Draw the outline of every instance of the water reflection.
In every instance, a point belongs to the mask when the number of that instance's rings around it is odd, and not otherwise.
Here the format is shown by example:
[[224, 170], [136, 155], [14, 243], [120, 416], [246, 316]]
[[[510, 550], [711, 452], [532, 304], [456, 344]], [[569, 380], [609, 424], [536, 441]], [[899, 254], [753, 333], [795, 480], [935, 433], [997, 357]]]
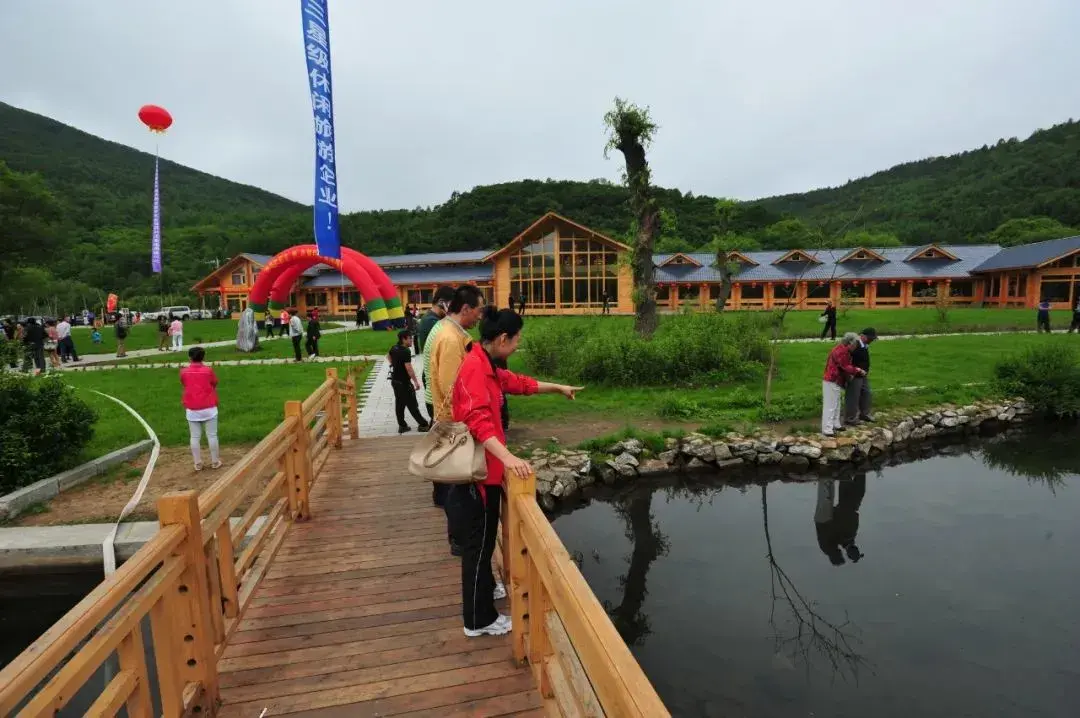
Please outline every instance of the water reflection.
[[[842, 622], [831, 621], [823, 615], [817, 602], [805, 595], [778, 562], [773, 547], [769, 525], [768, 496], [769, 484], [761, 486], [762, 519], [770, 573], [771, 608], [768, 621], [773, 632], [774, 653], [782, 660], [789, 661], [792, 666], [802, 664], [808, 678], [814, 657], [820, 657], [831, 667], [833, 677], [858, 679], [859, 669], [867, 665], [867, 659], [855, 649], [861, 642], [857, 629], [846, 616]], [[818, 481], [814, 520], [818, 545], [834, 566], [844, 565], [844, 552], [854, 564], [864, 556], [854, 542], [859, 526], [859, 509], [866, 492], [866, 472], [861, 472], [853, 478], [845, 480], [823, 479]], [[839, 483], [839, 502], [834, 503]], [[778, 618], [778, 607], [784, 618]]]
[[652, 510], [652, 491], [644, 492], [639, 491], [614, 504], [616, 514], [624, 521], [626, 538], [631, 542], [632, 549], [628, 562], [628, 571], [618, 579], [622, 592], [622, 599], [617, 606], [605, 601], [604, 606], [621, 636], [628, 645], [641, 645], [651, 632], [648, 615], [641, 610], [647, 593], [647, 575], [650, 567], [654, 561], [668, 552], [668, 540], [661, 531]]
[[1024, 477], [1030, 483], [1042, 483], [1053, 493], [1064, 486], [1066, 476], [1080, 473], [1080, 452], [1075, 452], [1076, 436], [1075, 427], [1065, 428], [1051, 428], [1038, 432], [1038, 441], [1033, 441], [1030, 432], [1015, 432], [1003, 435], [985, 443], [977, 453], [988, 468], [1004, 471], [1012, 475]]

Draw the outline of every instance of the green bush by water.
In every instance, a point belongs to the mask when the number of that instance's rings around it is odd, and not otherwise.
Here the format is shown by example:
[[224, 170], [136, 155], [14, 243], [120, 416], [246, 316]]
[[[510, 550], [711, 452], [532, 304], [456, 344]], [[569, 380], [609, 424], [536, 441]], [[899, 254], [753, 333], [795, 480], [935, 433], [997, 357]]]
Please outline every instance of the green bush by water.
[[96, 413], [58, 378], [40, 378], [8, 372], [0, 374], [0, 495], [25, 486], [66, 468], [66, 463], [76, 456], [92, 437]]
[[1080, 416], [1080, 351], [1071, 346], [1055, 343], [1034, 347], [999, 361], [995, 366], [995, 386], [1001, 393], [1011, 396], [1023, 396], [1036, 410], [1055, 416]]
[[767, 317], [755, 315], [690, 314], [663, 317], [655, 335], [647, 340], [640, 338], [624, 323], [615, 323], [604, 317], [582, 318], [576, 321], [527, 324], [522, 353], [528, 371], [539, 376], [557, 377], [591, 385], [626, 386], [691, 386], [701, 384], [718, 385], [759, 376], [768, 351]]

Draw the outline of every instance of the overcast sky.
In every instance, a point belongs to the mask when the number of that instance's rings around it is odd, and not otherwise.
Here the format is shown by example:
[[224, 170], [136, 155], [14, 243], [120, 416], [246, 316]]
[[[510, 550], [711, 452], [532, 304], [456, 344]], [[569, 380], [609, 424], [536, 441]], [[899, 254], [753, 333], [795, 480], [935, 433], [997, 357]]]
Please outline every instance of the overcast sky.
[[[1080, 61], [1074, 45], [1080, 24], [1079, 0], [538, 0], [329, 0], [339, 180], [343, 210], [424, 206], [444, 202], [452, 191], [525, 178], [618, 179], [622, 157], [603, 158], [603, 116], [616, 94], [649, 106], [661, 128], [650, 156], [656, 183], [698, 193], [746, 199], [837, 184], [904, 161], [967, 149], [1080, 116]], [[162, 155], [189, 166], [311, 203], [313, 140], [298, 0], [0, 0], [0, 99], [118, 142], [152, 151], [153, 139], [136, 120], [142, 103], [161, 103], [176, 119], [162, 146]]]

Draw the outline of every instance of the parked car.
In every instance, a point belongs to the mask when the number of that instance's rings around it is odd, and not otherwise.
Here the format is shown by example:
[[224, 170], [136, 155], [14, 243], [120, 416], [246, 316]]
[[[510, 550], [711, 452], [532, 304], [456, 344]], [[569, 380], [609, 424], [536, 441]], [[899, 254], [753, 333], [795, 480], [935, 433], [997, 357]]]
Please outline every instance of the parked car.
[[144, 312], [142, 316], [143, 320], [156, 320], [161, 316], [179, 318], [185, 321], [195, 318], [201, 318], [195, 314], [201, 310], [193, 310], [187, 306], [166, 306], [155, 312]]
[[192, 319], [214, 319], [215, 315], [212, 310], [202, 309], [192, 309]]

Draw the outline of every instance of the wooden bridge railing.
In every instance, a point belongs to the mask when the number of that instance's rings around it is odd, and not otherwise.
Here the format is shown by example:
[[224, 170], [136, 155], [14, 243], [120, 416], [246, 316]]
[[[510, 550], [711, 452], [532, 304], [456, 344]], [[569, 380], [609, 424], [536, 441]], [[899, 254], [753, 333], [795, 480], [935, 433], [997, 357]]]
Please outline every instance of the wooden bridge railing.
[[662, 718], [669, 713], [535, 500], [535, 479], [508, 478], [501, 542], [513, 623], [513, 651], [516, 662], [529, 664], [544, 700], [552, 701], [562, 716], [607, 716], [613, 718]]
[[283, 539], [288, 522], [310, 519], [309, 493], [332, 449], [341, 447], [344, 407], [351, 436], [358, 436], [355, 374], [340, 381], [336, 369], [327, 369], [327, 378], [306, 400], [285, 402], [285, 420], [204, 492], [187, 491], [165, 495], [156, 503], [161, 529], [142, 548], [0, 672], [0, 716], [53, 716], [59, 712], [115, 652], [120, 666], [86, 714], [112, 717], [125, 705], [128, 718], [148, 718], [154, 712], [142, 623], [148, 619], [162, 715], [168, 718], [191, 714], [214, 715], [218, 701], [217, 662]]

